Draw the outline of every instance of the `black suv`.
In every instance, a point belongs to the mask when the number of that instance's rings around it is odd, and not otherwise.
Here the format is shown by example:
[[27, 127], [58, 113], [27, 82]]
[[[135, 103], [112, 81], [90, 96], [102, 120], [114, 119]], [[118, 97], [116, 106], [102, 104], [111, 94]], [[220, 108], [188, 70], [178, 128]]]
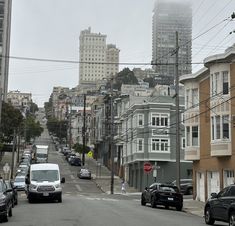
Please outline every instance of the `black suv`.
[[[192, 179], [180, 179], [180, 189], [181, 193], [183, 193], [185, 195], [191, 195], [193, 194], [193, 190]], [[176, 180], [171, 183], [171, 184], [175, 185], [176, 187]]]
[[154, 208], [158, 205], [163, 205], [168, 210], [169, 206], [174, 207], [179, 211], [181, 211], [183, 206], [183, 196], [180, 192], [179, 194], [179, 189], [175, 186], [168, 184], [155, 183], [150, 186], [151, 187], [146, 187], [141, 196], [141, 205], [146, 205], [146, 203], [150, 203], [151, 207]]
[[205, 205], [204, 211], [206, 224], [213, 225], [215, 221], [219, 221], [228, 222], [230, 226], [235, 226], [235, 184], [234, 184], [225, 188], [217, 194], [218, 193], [212, 193], [210, 199], [208, 199]]
[[11, 200], [12, 194], [12, 188], [8, 189], [6, 184], [4, 180], [2, 179], [0, 179], [0, 220], [6, 222], [8, 221], [8, 217], [11, 217], [12, 215], [12, 198]]

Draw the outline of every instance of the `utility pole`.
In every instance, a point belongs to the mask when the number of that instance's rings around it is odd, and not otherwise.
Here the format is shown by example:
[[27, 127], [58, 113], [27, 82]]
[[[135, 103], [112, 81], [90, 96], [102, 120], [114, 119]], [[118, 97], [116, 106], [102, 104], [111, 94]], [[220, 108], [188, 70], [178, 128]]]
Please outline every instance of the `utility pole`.
[[17, 140], [17, 163], [19, 163], [19, 159], [20, 149], [20, 129], [18, 129], [17, 134], [18, 139]]
[[176, 100], [175, 98], [176, 112], [176, 184], [179, 189], [180, 189], [180, 151], [181, 147], [180, 142], [180, 121], [179, 102], [179, 82], [178, 63], [178, 54], [179, 50], [178, 39], [178, 31], [176, 31], [176, 47], [175, 70], [175, 94]]
[[69, 147], [70, 151], [72, 147], [72, 131], [71, 124], [72, 110], [71, 104], [70, 102], [70, 106], [69, 121]]
[[15, 152], [16, 140], [16, 129], [14, 129], [13, 141], [12, 154], [12, 158], [11, 169], [11, 173], [10, 178], [13, 179], [14, 167], [15, 161], [14, 160], [15, 156]]
[[85, 155], [86, 139], [86, 95], [84, 92], [84, 102], [83, 117], [83, 128], [82, 132], [83, 138], [83, 143], [82, 158], [82, 163], [83, 167], [85, 164]]
[[114, 139], [114, 119], [113, 102], [113, 76], [111, 79], [111, 89], [110, 106], [110, 115], [111, 113], [110, 122], [110, 127], [111, 131], [110, 136], [110, 144], [111, 160], [111, 180], [110, 193], [113, 194], [114, 192], [114, 147], [113, 143]]

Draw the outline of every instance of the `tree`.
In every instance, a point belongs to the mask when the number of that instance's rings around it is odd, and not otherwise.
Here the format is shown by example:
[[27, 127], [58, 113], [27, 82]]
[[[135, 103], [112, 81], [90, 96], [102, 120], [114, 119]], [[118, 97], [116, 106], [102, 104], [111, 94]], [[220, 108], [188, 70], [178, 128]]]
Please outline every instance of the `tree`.
[[[74, 143], [73, 149], [76, 151], [74, 152], [83, 153], [83, 145], [78, 143], [77, 143], [75, 145]], [[90, 150], [91, 149], [87, 146], [85, 146], [85, 153], [88, 153]]]
[[33, 102], [32, 101], [30, 107], [30, 111], [32, 114], [36, 114], [34, 113], [39, 110], [38, 105]]
[[36, 123], [35, 117], [30, 115], [29, 114], [26, 118], [24, 124], [25, 122], [26, 136], [26, 142], [30, 142], [32, 140], [30, 139], [35, 139], [35, 138], [40, 136], [43, 131], [43, 128], [41, 127], [39, 122], [37, 121]]
[[2, 109], [1, 126], [0, 125], [1, 133], [1, 138], [3, 142], [7, 142], [10, 143], [13, 139], [14, 128], [15, 129], [20, 128], [22, 125], [23, 121], [23, 117], [20, 111], [21, 110], [19, 110], [15, 108], [10, 104], [3, 102], [2, 105]]
[[115, 79], [114, 83], [113, 88], [116, 89], [120, 90], [121, 89], [121, 85], [124, 84], [139, 85], [138, 80], [135, 76], [133, 72], [134, 71], [132, 71], [128, 68], [124, 68], [123, 70], [118, 73]]
[[50, 132], [56, 136], [61, 140], [65, 138], [66, 140], [67, 136], [67, 122], [68, 124], [67, 120], [59, 120], [55, 118], [48, 118], [47, 123], [47, 127], [49, 131]]

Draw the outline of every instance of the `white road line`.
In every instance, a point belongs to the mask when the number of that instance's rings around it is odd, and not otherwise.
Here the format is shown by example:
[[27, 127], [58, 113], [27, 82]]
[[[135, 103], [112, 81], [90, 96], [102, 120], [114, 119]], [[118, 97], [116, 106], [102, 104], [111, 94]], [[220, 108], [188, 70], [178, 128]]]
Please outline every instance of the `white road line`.
[[75, 179], [74, 175], [70, 175], [71, 179]]
[[81, 192], [82, 191], [81, 187], [77, 184], [78, 185], [75, 185], [77, 189], [77, 190]]

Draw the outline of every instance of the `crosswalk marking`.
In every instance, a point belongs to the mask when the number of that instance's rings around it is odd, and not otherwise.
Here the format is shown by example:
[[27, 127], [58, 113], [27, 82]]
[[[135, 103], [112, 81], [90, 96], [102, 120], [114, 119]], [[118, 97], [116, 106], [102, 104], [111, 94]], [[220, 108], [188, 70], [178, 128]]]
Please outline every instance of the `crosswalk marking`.
[[82, 191], [81, 187], [77, 184], [75, 185], [77, 189], [77, 190], [81, 192]]

